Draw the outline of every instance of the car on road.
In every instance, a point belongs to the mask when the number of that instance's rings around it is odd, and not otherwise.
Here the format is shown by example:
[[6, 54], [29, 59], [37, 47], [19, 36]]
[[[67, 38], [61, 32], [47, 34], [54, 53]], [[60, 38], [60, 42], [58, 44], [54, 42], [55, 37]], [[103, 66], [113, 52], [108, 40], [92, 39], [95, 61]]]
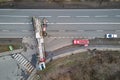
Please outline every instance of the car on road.
[[73, 42], [74, 45], [81, 45], [88, 46], [89, 42], [89, 40], [87, 39], [74, 39]]
[[117, 38], [117, 34], [107, 34], [106, 33], [105, 38]]

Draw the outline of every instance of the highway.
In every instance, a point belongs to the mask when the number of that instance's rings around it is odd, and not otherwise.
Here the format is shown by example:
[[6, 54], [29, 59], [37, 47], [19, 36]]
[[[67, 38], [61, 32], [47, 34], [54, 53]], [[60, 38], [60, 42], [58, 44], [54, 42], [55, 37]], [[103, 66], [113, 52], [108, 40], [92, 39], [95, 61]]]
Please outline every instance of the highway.
[[48, 37], [45, 38], [45, 46], [47, 51], [52, 51], [56, 49], [60, 48], [64, 46], [67, 46], [72, 44], [72, 40], [78, 38], [87, 38], [92, 39], [97, 37], [102, 38], [104, 38], [106, 33], [113, 33], [118, 34], [118, 38], [120, 38], [120, 9], [58, 9], [60, 10], [52, 9], [0, 9], [0, 38], [18, 38], [29, 37], [33, 37], [34, 35], [34, 31], [32, 23], [32, 17], [35, 16], [39, 17], [41, 19], [44, 17], [46, 17], [48, 21], [48, 25], [47, 29]]
[[114, 33], [118, 34], [118, 37], [120, 37], [120, 10], [118, 9], [73, 9], [68, 9], [70, 10], [62, 9], [57, 10], [55, 9], [26, 9], [28, 10], [22, 9], [0, 9], [0, 37], [18, 37], [31, 36], [34, 32], [33, 33], [33, 28], [31, 20], [32, 16], [36, 16], [40, 18], [46, 17], [48, 20], [49, 21], [47, 31], [49, 35], [49, 37], [58, 38], [88, 38], [103, 37], [107, 33]]
[[[33, 25], [32, 24], [32, 20], [31, 20], [33, 16], [36, 16], [40, 18], [46, 17], [48, 20], [48, 28], [47, 26], [48, 37], [45, 38], [45, 44], [46, 52], [48, 52], [48, 57], [51, 57], [49, 58], [62, 54], [77, 50], [81, 49], [85, 49], [85, 47], [81, 47], [77, 46], [75, 47], [71, 47], [66, 49], [64, 46], [70, 45], [72, 44], [72, 40], [76, 38], [93, 38], [98, 37], [103, 38], [105, 34], [110, 33], [114, 33], [118, 34], [119, 39], [120, 37], [120, 9], [73, 9], [67, 9], [69, 10], [63, 9], [58, 9], [60, 10], [52, 9], [0, 9], [0, 38], [21, 38], [25, 37], [33, 39], [34, 33]], [[35, 47], [32, 51], [28, 46], [27, 52], [23, 52], [24, 55], [32, 61], [33, 54], [37, 53], [36, 52], [36, 48]], [[102, 49], [106, 48], [119, 48], [119, 46], [114, 46], [116, 45], [111, 46], [107, 45], [108, 46], [103, 45]], [[32, 41], [36, 41], [34, 40], [28, 41], [31, 39], [25, 39], [25, 42], [27, 42], [31, 45], [35, 45]], [[99, 46], [91, 46], [91, 45], [87, 48], [96, 48], [100, 47], [101, 49], [101, 45]], [[63, 49], [62, 47], [63, 47], [65, 48]], [[55, 50], [57, 49], [59, 49], [59, 50]], [[62, 49], [61, 49], [58, 48], [62, 48]]]

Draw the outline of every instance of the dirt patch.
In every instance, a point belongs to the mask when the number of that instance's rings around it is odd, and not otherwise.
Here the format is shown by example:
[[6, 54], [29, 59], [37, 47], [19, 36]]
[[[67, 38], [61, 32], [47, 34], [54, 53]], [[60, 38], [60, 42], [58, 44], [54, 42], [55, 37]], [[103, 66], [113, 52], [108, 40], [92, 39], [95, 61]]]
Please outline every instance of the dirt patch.
[[[41, 80], [120, 80], [120, 52], [118, 51], [96, 51], [92, 53], [88, 52], [85, 52], [80, 54], [72, 55], [56, 60], [51, 62], [47, 64], [47, 68], [44, 70], [39, 72], [38, 70], [37, 75], [41, 75], [39, 76], [43, 79]], [[33, 80], [37, 80], [39, 79], [35, 79]]]
[[17, 49], [23, 48], [22, 47], [22, 38], [0, 38], [0, 52], [10, 51], [9, 50], [9, 46], [11, 45], [15, 51], [16, 48]]
[[13, 50], [22, 48], [22, 45], [19, 44], [0, 44], [0, 54], [1, 52], [10, 51], [9, 48], [10, 45], [13, 47]]
[[118, 8], [119, 10], [120, 6], [120, 2], [119, 0], [117, 1], [110, 1], [98, 0], [92, 1], [94, 0], [89, 1], [91, 0], [87, 0], [79, 1], [81, 0], [77, 1], [65, 1], [61, 0], [55, 1], [45, 0], [47, 1], [43, 0], [28, 0], [30, 1], [26, 0], [13, 0], [15, 1], [4, 2], [0, 3], [0, 8], [13, 8], [28, 9], [92, 9], [96, 8], [94, 9], [100, 9], [98, 8], [102, 9], [106, 8], [105, 9], [109, 8], [109, 9], [113, 8], [111, 9], [116, 8], [114, 9]]

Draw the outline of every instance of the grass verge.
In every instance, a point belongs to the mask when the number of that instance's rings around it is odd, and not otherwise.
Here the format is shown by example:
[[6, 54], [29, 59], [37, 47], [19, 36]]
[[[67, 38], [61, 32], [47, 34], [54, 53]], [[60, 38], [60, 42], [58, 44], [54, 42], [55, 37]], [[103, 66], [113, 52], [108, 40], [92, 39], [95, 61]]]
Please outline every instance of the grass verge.
[[[46, 65], [47, 67], [46, 69], [42, 71], [38, 71], [36, 75], [39, 75], [41, 79], [42, 80], [120, 80], [120, 71], [119, 73], [120, 69], [120, 52], [118, 51], [96, 51], [92, 53], [88, 52], [84, 52], [79, 54], [72, 55], [55, 60], [51, 62]], [[36, 78], [35, 78], [34, 80], [40, 80]]]
[[13, 46], [14, 51], [15, 49], [19, 49], [23, 46], [20, 44], [0, 44], [0, 52], [10, 51], [9, 50], [9, 45]]

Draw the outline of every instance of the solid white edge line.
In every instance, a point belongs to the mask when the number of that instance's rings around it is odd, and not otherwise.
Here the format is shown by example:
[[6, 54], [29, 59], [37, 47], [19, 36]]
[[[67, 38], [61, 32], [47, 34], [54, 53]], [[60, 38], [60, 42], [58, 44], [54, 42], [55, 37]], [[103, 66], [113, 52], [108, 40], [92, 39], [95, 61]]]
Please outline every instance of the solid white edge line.
[[1, 24], [33, 24], [31, 23], [0, 23]]
[[[77, 24], [120, 24], [120, 23], [116, 22], [117, 23], [113, 22], [97, 22], [95, 23], [47, 23], [50, 24], [57, 24], [61, 25], [68, 24], [66, 25]], [[30, 23], [0, 23], [1, 24], [32, 24], [32, 22]]]
[[103, 22], [101, 23], [55, 23], [58, 24], [120, 24], [120, 23], [113, 23], [107, 22]]
[[18, 11], [66, 11], [64, 12], [69, 11], [119, 11], [120, 9], [58, 9], [60, 10], [56, 9], [0, 9], [0, 11], [15, 11], [13, 10]]
[[0, 15], [0, 17], [28, 17], [30, 16], [25, 16], [13, 15]]

